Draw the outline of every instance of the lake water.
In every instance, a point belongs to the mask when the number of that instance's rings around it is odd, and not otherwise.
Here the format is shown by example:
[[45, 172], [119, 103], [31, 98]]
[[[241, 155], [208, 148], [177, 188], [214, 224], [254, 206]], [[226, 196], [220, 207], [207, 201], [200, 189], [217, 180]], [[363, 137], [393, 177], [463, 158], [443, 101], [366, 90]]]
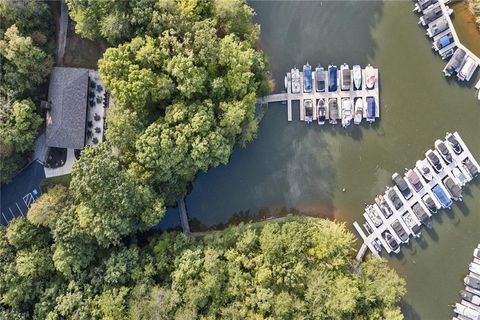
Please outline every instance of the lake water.
[[[286, 105], [272, 103], [260, 126], [257, 139], [245, 148], [236, 150], [228, 165], [215, 168], [199, 175], [193, 184], [193, 190], [186, 200], [190, 218], [206, 226], [227, 222], [234, 214], [245, 213], [255, 214], [262, 209], [293, 208], [315, 216], [326, 216], [345, 222], [353, 232], [352, 221], [362, 220], [364, 204], [373, 202], [374, 196], [391, 183], [391, 175], [413, 165], [436, 140], [443, 137], [446, 131], [458, 131], [474, 155], [480, 160], [480, 141], [478, 134], [480, 115], [480, 103], [475, 100], [473, 87], [475, 79], [468, 85], [444, 78], [442, 71], [445, 63], [433, 52], [424, 30], [417, 24], [418, 18], [412, 11], [413, 1], [357, 1], [353, 2], [331, 1], [320, 2], [292, 1], [259, 1], [250, 3], [257, 13], [256, 21], [262, 25], [261, 46], [268, 56], [272, 75], [278, 85], [277, 91], [282, 90], [284, 74], [294, 66], [301, 67], [307, 60], [312, 66], [344, 63], [365, 65], [370, 63], [380, 69], [381, 120], [373, 126], [350, 127], [346, 130], [339, 127], [308, 125], [299, 121], [298, 104], [294, 105], [293, 122], [287, 122]], [[402, 307], [407, 319], [450, 319], [452, 314], [450, 305], [459, 300], [458, 291], [463, 288], [462, 280], [467, 271], [473, 249], [480, 240], [480, 183], [478, 179], [464, 189], [465, 199], [463, 203], [454, 205], [451, 211], [441, 211], [434, 220], [434, 228], [429, 231], [423, 230], [421, 240], [412, 240], [402, 251], [401, 255], [388, 258], [392, 267], [407, 280], [408, 291]]]

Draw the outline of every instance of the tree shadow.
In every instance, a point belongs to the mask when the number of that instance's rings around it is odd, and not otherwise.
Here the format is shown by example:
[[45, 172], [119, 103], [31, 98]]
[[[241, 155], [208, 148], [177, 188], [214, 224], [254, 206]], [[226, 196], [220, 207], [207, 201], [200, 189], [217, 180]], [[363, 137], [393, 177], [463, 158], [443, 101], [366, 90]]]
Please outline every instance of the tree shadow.
[[400, 307], [405, 319], [414, 320], [420, 320], [421, 318], [412, 305], [407, 303], [402, 299], [402, 300], [400, 303]]

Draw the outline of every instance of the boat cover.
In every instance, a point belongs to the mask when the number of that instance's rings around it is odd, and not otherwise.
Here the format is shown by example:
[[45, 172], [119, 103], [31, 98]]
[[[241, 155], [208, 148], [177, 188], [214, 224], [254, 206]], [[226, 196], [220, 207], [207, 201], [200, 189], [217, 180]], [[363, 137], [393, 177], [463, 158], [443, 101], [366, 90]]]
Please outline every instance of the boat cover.
[[398, 220], [396, 220], [392, 223], [392, 227], [400, 239], [400, 240], [404, 241], [408, 240], [408, 235]]
[[426, 225], [429, 224], [429, 217], [425, 211], [421, 206], [419, 203], [415, 203], [412, 207], [412, 210], [416, 216], [422, 223]]
[[420, 179], [417, 174], [414, 171], [410, 171], [407, 175], [407, 177], [409, 181], [414, 187], [416, 191], [418, 191], [423, 188], [423, 186], [420, 181]]
[[451, 206], [452, 202], [450, 198], [446, 195], [442, 188], [438, 185], [436, 185], [432, 190], [437, 198], [439, 200], [443, 207], [448, 208]]
[[330, 67], [329, 70], [329, 91], [336, 91], [337, 89], [337, 68], [335, 67]]
[[390, 189], [387, 194], [388, 197], [393, 204], [396, 210], [397, 210], [403, 206], [403, 202], [400, 199], [396, 193], [393, 189]]
[[436, 206], [432, 198], [428, 196], [422, 199], [427, 207], [431, 210], [429, 211], [436, 211]]
[[452, 196], [456, 198], [460, 198], [461, 196], [461, 190], [459, 186], [454, 182], [452, 178], [448, 177], [444, 180], [444, 183], [447, 188], [452, 195]]
[[303, 67], [304, 81], [304, 90], [307, 92], [312, 90], [312, 71], [310, 66], [305, 66]]
[[375, 101], [373, 97], [367, 97], [367, 118], [372, 119], [374, 119], [376, 115], [375, 112], [376, 110], [375, 105]]
[[473, 164], [469, 158], [466, 158], [464, 161], [464, 163], [470, 173], [472, 177], [475, 177], [478, 173], [478, 168]]
[[456, 153], [461, 153], [462, 149], [458, 141], [455, 137], [454, 135], [449, 135], [447, 138], [448, 142], [449, 141], [453, 148]]
[[408, 196], [412, 193], [411, 192], [406, 182], [399, 174], [395, 174], [393, 178], [393, 180], [403, 195], [407, 197]]
[[440, 46], [440, 49], [445, 47], [449, 45], [450, 43], [450, 39], [448, 35], [446, 35], [439, 39]]

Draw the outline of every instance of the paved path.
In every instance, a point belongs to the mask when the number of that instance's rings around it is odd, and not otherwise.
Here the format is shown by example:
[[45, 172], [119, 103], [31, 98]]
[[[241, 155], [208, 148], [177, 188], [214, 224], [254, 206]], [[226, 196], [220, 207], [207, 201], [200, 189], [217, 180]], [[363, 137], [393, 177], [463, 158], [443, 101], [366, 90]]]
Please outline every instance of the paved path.
[[64, 57], [66, 41], [68, 24], [68, 13], [66, 5], [64, 0], [60, 0], [60, 14], [58, 24], [58, 31], [57, 48], [56, 59], [57, 57], [56, 66], [63, 66], [63, 57]]

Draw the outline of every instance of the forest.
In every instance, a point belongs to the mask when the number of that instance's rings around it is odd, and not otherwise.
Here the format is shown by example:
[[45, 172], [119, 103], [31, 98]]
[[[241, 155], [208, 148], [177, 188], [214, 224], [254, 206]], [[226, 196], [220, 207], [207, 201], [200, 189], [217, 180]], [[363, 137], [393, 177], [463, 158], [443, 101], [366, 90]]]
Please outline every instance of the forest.
[[[320, 219], [294, 218], [284, 223], [269, 223], [260, 228], [247, 225], [232, 226], [220, 233], [201, 238], [174, 232], [155, 233], [150, 230], [161, 220], [166, 208], [185, 196], [197, 173], [228, 162], [235, 145], [245, 146], [255, 138], [260, 119], [255, 110], [255, 98], [268, 92], [267, 58], [259, 48], [260, 26], [253, 23], [254, 11], [242, 0], [141, 0], [137, 1], [67, 0], [69, 14], [75, 25], [75, 32], [85, 38], [106, 41], [110, 46], [97, 64], [103, 81], [112, 94], [115, 105], [107, 115], [106, 141], [98, 146], [85, 148], [74, 166], [69, 186], [57, 185], [42, 195], [29, 211], [27, 219], [18, 219], [0, 229], [0, 318], [13, 319], [394, 319], [404, 319], [397, 304], [405, 292], [405, 282], [381, 259], [371, 259], [359, 265], [352, 259], [355, 238], [342, 224]], [[0, 92], [0, 156], [2, 184], [10, 179], [28, 157], [42, 121], [38, 103], [45, 98], [48, 75], [53, 65], [54, 30], [49, 4], [44, 0], [0, 0], [0, 65], [2, 77]]]

